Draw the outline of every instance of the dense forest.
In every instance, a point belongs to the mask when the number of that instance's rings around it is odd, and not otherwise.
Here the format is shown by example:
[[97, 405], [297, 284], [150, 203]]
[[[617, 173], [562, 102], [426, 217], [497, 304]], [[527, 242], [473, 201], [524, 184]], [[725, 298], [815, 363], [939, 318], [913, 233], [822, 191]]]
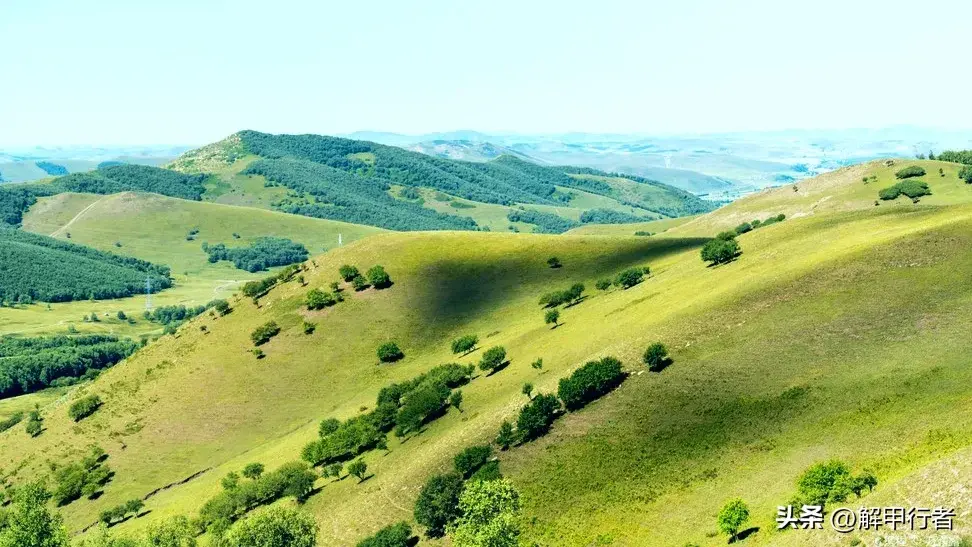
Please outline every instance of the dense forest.
[[264, 176], [267, 180], [281, 185], [300, 193], [312, 195], [314, 200], [293, 200], [277, 203], [275, 207], [286, 212], [314, 217], [376, 226], [396, 230], [474, 230], [477, 226], [471, 219], [439, 213], [418, 204], [395, 199], [387, 191], [391, 185], [386, 181], [375, 177], [361, 177], [324, 165], [305, 160], [285, 159], [263, 159], [252, 163], [244, 173]]
[[522, 222], [536, 225], [535, 233], [559, 234], [567, 231], [580, 225], [572, 220], [550, 213], [542, 212], [530, 209], [523, 209], [509, 212], [506, 218], [511, 222]]
[[937, 160], [957, 163], [961, 163], [967, 165], [972, 165], [972, 150], [961, 150], [959, 151], [944, 151], [937, 156]]
[[44, 171], [51, 176], [57, 176], [66, 175], [70, 172], [64, 166], [50, 162], [44, 161], [39, 161], [35, 162], [36, 166]]
[[309, 252], [303, 245], [285, 238], [269, 237], [257, 239], [251, 246], [228, 248], [222, 243], [214, 245], [203, 244], [203, 249], [209, 256], [209, 262], [231, 261], [236, 268], [252, 272], [263, 271], [269, 268], [302, 262], [307, 259]]
[[66, 385], [91, 372], [110, 367], [133, 353], [138, 346], [134, 341], [106, 335], [85, 335], [81, 336], [62, 336], [31, 338], [7, 337], [0, 338], [0, 398], [33, 392], [54, 385]]
[[8, 227], [0, 229], [0, 303], [31, 302], [36, 301], [59, 302], [83, 299], [104, 299], [130, 296], [144, 291], [148, 279], [154, 292], [172, 286], [169, 268], [133, 258], [124, 257]]
[[646, 218], [616, 210], [608, 209], [599, 208], [587, 210], [583, 212], [580, 217], [580, 222], [585, 223], [610, 224], [621, 224], [645, 222], [652, 219]]

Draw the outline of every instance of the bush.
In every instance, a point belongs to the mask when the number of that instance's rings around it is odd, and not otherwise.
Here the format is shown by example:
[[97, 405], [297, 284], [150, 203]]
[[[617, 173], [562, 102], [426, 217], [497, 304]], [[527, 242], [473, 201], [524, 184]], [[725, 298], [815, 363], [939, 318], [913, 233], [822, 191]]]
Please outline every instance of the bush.
[[559, 325], [559, 319], [560, 313], [557, 309], [553, 309], [547, 311], [544, 318], [545, 324], [554, 324], [554, 328]]
[[272, 546], [301, 547], [315, 547], [317, 543], [318, 526], [311, 516], [295, 509], [280, 507], [276, 507], [256, 515], [244, 518], [227, 534], [226, 543], [235, 547], [268, 547]]
[[828, 502], [835, 503], [844, 502], [852, 493], [860, 496], [865, 488], [870, 491], [878, 483], [876, 478], [870, 471], [865, 471], [857, 476], [853, 476], [846, 464], [838, 460], [831, 461], [816, 464], [807, 469], [797, 482], [798, 498], [799, 503], [825, 506]]
[[479, 340], [477, 335], [465, 335], [452, 341], [451, 345], [451, 349], [454, 354], [463, 354], [471, 352], [475, 348]]
[[451, 473], [444, 475], [437, 475], [430, 478], [423, 487], [415, 503], [414, 516], [417, 522], [426, 528], [426, 535], [431, 538], [439, 538], [445, 534], [446, 527], [461, 515], [459, 508], [459, 497], [463, 489], [463, 479], [459, 474]]
[[351, 279], [352, 288], [356, 291], [361, 291], [366, 289], [370, 286], [366, 279], [362, 275], [357, 275]]
[[94, 413], [102, 405], [102, 401], [98, 395], [90, 395], [80, 399], [72, 404], [69, 408], [69, 416], [76, 422], [78, 422]]
[[546, 260], [547, 265], [551, 268], [558, 268], [562, 267], [562, 264], [558, 257], [551, 257]]
[[901, 192], [898, 186], [895, 185], [890, 187], [885, 188], [879, 191], [878, 195], [881, 200], [893, 200], [900, 196]]
[[646, 350], [643, 356], [643, 361], [650, 371], [659, 371], [667, 365], [668, 357], [668, 352], [666, 347], [661, 342], [657, 342], [650, 345]]
[[604, 291], [611, 287], [612, 283], [609, 279], [600, 279], [595, 283], [595, 287], [597, 290]]
[[55, 469], [53, 476], [55, 486], [53, 497], [58, 506], [64, 506], [83, 496], [92, 497], [110, 480], [112, 474], [109, 468], [103, 464], [105, 453], [99, 446], [91, 447], [90, 453], [80, 461], [74, 462]]
[[630, 268], [619, 273], [615, 279], [614, 284], [623, 288], [623, 289], [627, 289], [639, 284], [643, 281], [644, 273], [641, 268]]
[[559, 381], [558, 395], [568, 410], [576, 410], [609, 392], [619, 385], [624, 378], [620, 361], [612, 357], [605, 357], [597, 361], [590, 361], [572, 373], [569, 377], [563, 378]]
[[24, 417], [24, 412], [17, 412], [3, 420], [0, 420], [0, 433], [9, 429], [20, 423]]
[[249, 479], [256, 479], [260, 477], [263, 473], [265, 469], [264, 465], [260, 463], [250, 463], [245, 466], [242, 471], [243, 476]]
[[410, 526], [405, 522], [399, 522], [399, 523], [385, 527], [372, 536], [363, 540], [357, 544], [357, 547], [409, 547], [412, 532]]
[[391, 286], [392, 282], [389, 276], [382, 266], [376, 265], [369, 269], [366, 274], [369, 283], [376, 289], [380, 290]]
[[753, 226], [748, 222], [744, 222], [735, 228], [735, 232], [740, 235], [749, 232], [753, 230]]
[[332, 294], [315, 288], [307, 292], [306, 299], [306, 305], [309, 310], [316, 310], [335, 305], [337, 302]]
[[377, 356], [381, 362], [388, 363], [397, 361], [403, 358], [404, 354], [395, 342], [387, 342], [380, 345], [377, 350]]
[[965, 166], [961, 168], [958, 174], [959, 178], [963, 180], [968, 184], [972, 184], [972, 166]]
[[[207, 253], [209, 262], [229, 261], [233, 263], [236, 268], [251, 272], [264, 271], [273, 267], [299, 263], [307, 259], [309, 253], [303, 244], [297, 243], [285, 238], [271, 237], [263, 237], [253, 242], [251, 246], [230, 248], [221, 243], [214, 245], [203, 244], [203, 251]], [[192, 236], [186, 236], [191, 240]]]
[[231, 312], [231, 308], [229, 302], [223, 299], [215, 299], [210, 303], [212, 307], [220, 316], [224, 316]]
[[395, 431], [397, 435], [402, 436], [410, 432], [419, 430], [424, 423], [431, 417], [441, 412], [447, 403], [451, 391], [443, 382], [425, 382], [425, 383], [408, 394], [395, 419], [396, 426]]
[[468, 478], [480, 468], [487, 463], [492, 454], [492, 448], [488, 445], [479, 445], [466, 448], [454, 457], [454, 465], [456, 472], [460, 474], [463, 478]]
[[479, 364], [479, 369], [485, 371], [494, 371], [502, 365], [506, 360], [506, 351], [504, 347], [500, 346], [494, 346], [485, 351]]
[[749, 510], [746, 504], [742, 500], [737, 498], [726, 503], [723, 507], [718, 515], [718, 525], [721, 532], [730, 536], [730, 543], [737, 537], [736, 536], [743, 524], [749, 517]]
[[901, 179], [924, 176], [926, 173], [925, 169], [919, 166], [910, 166], [900, 170], [895, 173], [896, 178]]
[[701, 251], [701, 256], [702, 260], [710, 263], [710, 265], [724, 264], [730, 262], [742, 253], [738, 242], [734, 239], [716, 239], [708, 242]]
[[521, 409], [517, 421], [517, 432], [523, 440], [530, 440], [540, 437], [548, 431], [561, 407], [560, 401], [553, 394], [539, 394]]
[[468, 482], [479, 481], [485, 481], [498, 480], [503, 478], [500, 469], [499, 462], [494, 460], [486, 463], [482, 466], [474, 473], [469, 477]]
[[25, 425], [25, 432], [32, 437], [36, 437], [40, 435], [43, 430], [43, 420], [39, 411], [36, 408], [29, 412], [27, 421]]
[[922, 196], [929, 195], [932, 193], [925, 181], [907, 179], [900, 182], [892, 186], [879, 191], [879, 198], [882, 200], [894, 200], [902, 194], [914, 200]]
[[231, 522], [255, 507], [273, 502], [283, 497], [293, 497], [302, 502], [312, 490], [318, 476], [303, 462], [289, 462], [271, 472], [265, 473], [255, 479], [238, 483], [236, 487], [224, 490], [206, 502], [200, 510], [199, 519], [200, 523], [204, 528], [219, 522]]
[[451, 531], [454, 547], [514, 547], [519, 545], [520, 528], [520, 505], [519, 494], [510, 482], [505, 480], [470, 482], [460, 497], [459, 508], [462, 514]]
[[302, 327], [304, 334], [309, 335], [313, 333], [316, 329], [316, 324], [311, 322], [303, 321]]
[[495, 440], [496, 444], [500, 446], [501, 450], [507, 450], [510, 446], [516, 442], [516, 438], [512, 424], [508, 421], [504, 421], [501, 425], [497, 436]]
[[259, 346], [266, 343], [280, 332], [280, 327], [272, 320], [254, 330], [251, 334], [251, 339], [255, 346]]
[[339, 274], [345, 282], [349, 282], [360, 275], [359, 270], [355, 267], [351, 265], [342, 265], [339, 269]]

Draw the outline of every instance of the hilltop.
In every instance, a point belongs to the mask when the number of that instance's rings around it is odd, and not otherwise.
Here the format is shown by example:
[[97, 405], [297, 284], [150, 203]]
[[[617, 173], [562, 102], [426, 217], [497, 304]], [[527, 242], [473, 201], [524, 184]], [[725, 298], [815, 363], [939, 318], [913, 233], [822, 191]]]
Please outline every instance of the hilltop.
[[[76, 460], [93, 442], [104, 449], [115, 475], [98, 499], [76, 501], [62, 508], [72, 531], [84, 530], [102, 510], [142, 496], [151, 512], [113, 527], [128, 533], [175, 514], [196, 515], [226, 474], [258, 461], [270, 469], [300, 458], [302, 446], [318, 437], [318, 423], [327, 417], [345, 419], [372, 412], [380, 389], [449, 362], [476, 364], [490, 346], [504, 346], [511, 363], [493, 374], [479, 373], [463, 388], [462, 412], [452, 409], [401, 439], [389, 434], [386, 449], [365, 450], [368, 481], [318, 479], [304, 506], [320, 525], [320, 545], [352, 545], [383, 526], [405, 519], [418, 531], [411, 509], [428, 477], [448, 470], [460, 449], [494, 440], [500, 425], [528, 401], [520, 388], [528, 381], [538, 393], [557, 392], [559, 380], [590, 360], [617, 356], [629, 376], [613, 393], [557, 420], [548, 435], [498, 453], [500, 470], [522, 492], [524, 540], [546, 544], [644, 544], [646, 538], [663, 543], [725, 544], [715, 531], [715, 515], [726, 499], [741, 496], [752, 508], [748, 545], [800, 544], [808, 540], [800, 531], [775, 533], [775, 508], [793, 497], [797, 477], [812, 464], [838, 457], [855, 470], [872, 469], [879, 482], [873, 494], [848, 499], [849, 506], [872, 505], [901, 490], [918, 506], [940, 504], [941, 481], [927, 481], [927, 473], [972, 451], [967, 328], [972, 291], [972, 187], [957, 178], [957, 164], [900, 160], [893, 165], [867, 164], [753, 196], [650, 237], [627, 235], [542, 235], [457, 232], [375, 234], [307, 261], [302, 272], [278, 281], [264, 296], [231, 298], [229, 314], [203, 314], [43, 409], [45, 432], [31, 440], [19, 426], [0, 434], [0, 466], [12, 484], [46, 473], [46, 462]], [[716, 231], [782, 214], [786, 219], [737, 235], [743, 253], [730, 263], [711, 268], [699, 259], [699, 249]], [[929, 197], [881, 201], [877, 195], [909, 165], [925, 166]], [[380, 263], [392, 278], [388, 288], [356, 291], [337, 272], [344, 263], [366, 270]], [[561, 309], [557, 326], [546, 325], [539, 296], [583, 282], [583, 298]], [[628, 288], [593, 289], [598, 280], [648, 265], [651, 275]], [[664, 342], [673, 361], [659, 373], [642, 365], [643, 351], [653, 342]], [[330, 290], [337, 281], [345, 300], [316, 311], [306, 308], [310, 289]], [[93, 415], [75, 424], [66, 406], [94, 393], [104, 402]], [[270, 320], [281, 330], [254, 355], [251, 333]], [[453, 355], [449, 342], [463, 334], [478, 334], [478, 349], [467, 355]], [[397, 343], [405, 357], [392, 364], [380, 364], [374, 350], [389, 340]], [[822, 541], [842, 541], [844, 536], [820, 531]], [[954, 469], [966, 481], [967, 466]]]

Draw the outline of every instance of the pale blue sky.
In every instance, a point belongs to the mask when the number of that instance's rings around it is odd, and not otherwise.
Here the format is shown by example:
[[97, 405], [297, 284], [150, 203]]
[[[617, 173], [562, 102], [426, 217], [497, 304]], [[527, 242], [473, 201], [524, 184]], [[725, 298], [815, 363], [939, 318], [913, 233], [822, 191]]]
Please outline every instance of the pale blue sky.
[[412, 133], [464, 129], [492, 132], [548, 133], [569, 131], [658, 133], [803, 128], [877, 127], [902, 124], [972, 129], [968, 62], [970, 2], [827, 1], [548, 1], [252, 0], [0, 0], [0, 144], [62, 144], [205, 143], [244, 128], [275, 132], [344, 133], [362, 129]]

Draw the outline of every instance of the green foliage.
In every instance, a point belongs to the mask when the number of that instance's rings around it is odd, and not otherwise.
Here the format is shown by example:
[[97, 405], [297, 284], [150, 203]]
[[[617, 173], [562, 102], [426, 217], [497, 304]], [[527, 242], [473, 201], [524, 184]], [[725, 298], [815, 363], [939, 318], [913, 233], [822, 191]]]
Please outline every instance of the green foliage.
[[70, 405], [68, 415], [76, 422], [78, 422], [92, 414], [99, 409], [102, 404], [102, 402], [99, 396], [95, 394], [83, 397]]
[[209, 176], [201, 174], [188, 175], [167, 169], [140, 165], [116, 165], [88, 172], [70, 174], [55, 180], [51, 185], [59, 192], [72, 192], [102, 194], [112, 194], [128, 191], [139, 191], [198, 201], [205, 191], [204, 182]]
[[960, 151], [944, 151], [938, 155], [937, 159], [940, 161], [959, 163], [967, 165], [972, 165], [972, 150], [962, 150]]
[[510, 446], [516, 442], [516, 437], [513, 426], [509, 421], [504, 420], [501, 425], [495, 441], [497, 445], [499, 445], [502, 450], [507, 450]]
[[201, 314], [213, 304], [212, 302], [206, 305], [202, 305], [189, 308], [183, 305], [162, 306], [157, 308], [150, 312], [146, 311], [144, 317], [150, 321], [166, 325], [172, 325], [176, 326], [180, 325], [184, 322]]
[[710, 265], [725, 264], [730, 262], [740, 255], [742, 251], [737, 241], [731, 238], [717, 238], [710, 241], [704, 245], [701, 251], [701, 256], [702, 260], [710, 263]]
[[27, 484], [17, 489], [11, 509], [6, 512], [0, 530], [0, 547], [69, 547], [68, 533], [58, 512], [48, 509], [47, 503], [51, 496], [41, 482]]
[[862, 495], [864, 489], [871, 491], [878, 482], [872, 472], [866, 471], [856, 476], [852, 475], [847, 465], [838, 460], [831, 460], [816, 464], [807, 469], [797, 481], [797, 501], [801, 503], [824, 506], [828, 503], [837, 503], [844, 502], [852, 493], [858, 496]]
[[964, 180], [968, 184], [972, 184], [972, 166], [965, 166], [960, 169], [958, 176], [961, 180]]
[[84, 335], [80, 336], [62, 336], [27, 338], [15, 337], [0, 337], [0, 398], [29, 393], [44, 389], [60, 378], [77, 378], [92, 370], [99, 370], [111, 367], [136, 351], [138, 345], [133, 341], [108, 335]]
[[520, 530], [519, 522], [521, 509], [519, 495], [512, 483], [504, 479], [492, 481], [470, 481], [460, 496], [459, 505], [461, 515], [450, 529], [454, 547], [514, 547], [519, 544]]
[[335, 305], [337, 301], [332, 293], [326, 292], [320, 289], [315, 288], [307, 292], [306, 299], [306, 305], [309, 310], [316, 310]]
[[524, 440], [531, 440], [546, 434], [561, 409], [561, 403], [555, 395], [549, 394], [539, 394], [520, 410], [517, 420], [517, 433]]
[[584, 211], [580, 217], [580, 222], [586, 224], [590, 223], [601, 224], [625, 224], [645, 222], [646, 218], [612, 209], [595, 208]]
[[366, 275], [369, 282], [374, 288], [380, 290], [391, 286], [392, 282], [389, 276], [382, 266], [378, 265], [375, 265], [367, 271]]
[[349, 282], [356, 277], [358, 277], [360, 274], [359, 270], [354, 266], [345, 264], [339, 268], [339, 274], [345, 282]]
[[27, 434], [33, 438], [39, 436], [43, 430], [43, 419], [39, 410], [36, 408], [29, 412], [27, 421], [25, 425], [25, 430]]
[[545, 312], [544, 320], [546, 324], [554, 324], [554, 328], [559, 325], [558, 321], [559, 321], [560, 312], [556, 309], [552, 309]]
[[896, 178], [900, 179], [904, 179], [923, 176], [926, 174], [926, 170], [919, 166], [910, 166], [900, 170], [895, 173]]
[[454, 407], [461, 412], [462, 411], [461, 407], [463, 399], [463, 395], [461, 390], [457, 390], [452, 392], [450, 396], [448, 401], [450, 406]]
[[305, 261], [308, 257], [308, 251], [304, 245], [285, 238], [275, 237], [264, 237], [256, 240], [249, 247], [240, 247], [228, 248], [222, 243], [211, 245], [203, 244], [203, 249], [208, 255], [209, 262], [229, 261], [233, 263], [236, 268], [251, 272], [264, 271], [273, 267], [299, 263]]
[[665, 367], [668, 361], [668, 350], [661, 342], [655, 342], [648, 347], [643, 355], [643, 361], [644, 363], [650, 371], [659, 371]]
[[559, 381], [558, 395], [568, 410], [578, 410], [590, 402], [606, 394], [618, 386], [624, 379], [620, 361], [613, 357], [605, 357], [596, 361], [590, 361], [573, 372], [569, 377], [563, 378]]
[[554, 269], [562, 267], [562, 263], [558, 257], [549, 257], [546, 262], [549, 267]]
[[600, 279], [595, 283], [595, 287], [597, 290], [604, 291], [608, 290], [612, 285], [612, 281], [608, 279]]
[[469, 477], [468, 481], [485, 481], [502, 479], [503, 477], [501, 471], [500, 473], [499, 461], [493, 460], [487, 462], [483, 465], [474, 473]]
[[143, 500], [137, 498], [103, 511], [99, 515], [99, 521], [107, 525], [111, 525], [116, 521], [120, 521], [131, 515], [137, 516], [144, 506]]
[[361, 275], [357, 275], [351, 280], [352, 288], [356, 291], [361, 291], [366, 289], [370, 286], [365, 277]]
[[534, 385], [528, 382], [524, 383], [521, 389], [521, 393], [528, 397], [528, 398], [532, 398], [532, 393], [534, 390]]
[[368, 467], [366, 463], [362, 459], [358, 459], [349, 464], [347, 468], [348, 473], [358, 478], [359, 482], [364, 480], [365, 475]]
[[133, 258], [120, 256], [48, 237], [10, 228], [0, 227], [0, 264], [4, 265], [3, 274], [0, 278], [0, 299], [10, 302], [27, 301], [62, 302], [86, 299], [103, 299], [127, 297], [144, 292], [147, 278], [154, 293], [172, 286], [169, 268]]
[[568, 289], [547, 293], [540, 297], [539, 303], [545, 307], [555, 307], [563, 304], [572, 305], [579, 303], [582, 297], [585, 287], [582, 283], [576, 283]]
[[357, 544], [357, 547], [409, 547], [412, 534], [410, 526], [405, 521], [383, 528], [373, 535], [363, 540]]
[[55, 192], [48, 188], [41, 188], [40, 185], [28, 186], [18, 185], [14, 186], [8, 185], [0, 185], [0, 226], [5, 224], [13, 226], [17, 226], [21, 223], [23, 214], [37, 201], [37, 197], [50, 195]]
[[639, 284], [643, 281], [644, 273], [641, 268], [629, 268], [619, 273], [614, 280], [614, 284], [625, 289], [627, 289]]
[[563, 233], [580, 225], [576, 222], [552, 213], [543, 212], [531, 209], [518, 209], [510, 211], [507, 215], [507, 219], [511, 222], [521, 222], [535, 225], [534, 233], [557, 234]]
[[315, 547], [317, 543], [318, 526], [313, 518], [307, 513], [294, 509], [283, 507], [275, 507], [256, 515], [244, 518], [231, 529], [226, 537], [226, 543], [235, 547]]
[[385, 363], [394, 362], [402, 359], [405, 355], [396, 343], [391, 341], [381, 344], [377, 349], [377, 355], [380, 361]]
[[293, 497], [300, 501], [304, 500], [310, 494], [317, 476], [304, 462], [289, 462], [271, 472], [267, 472], [254, 479], [239, 482], [235, 487], [224, 490], [206, 502], [200, 510], [199, 521], [205, 528], [215, 523], [222, 521], [232, 522], [247, 512], [258, 506], [267, 504], [284, 497]]
[[749, 510], [746, 504], [739, 498], [728, 501], [719, 512], [717, 521], [719, 529], [721, 532], [730, 536], [730, 540], [734, 539], [745, 521], [749, 519]]
[[922, 196], [931, 195], [931, 192], [926, 182], [919, 180], [906, 179], [892, 186], [879, 191], [879, 198], [882, 200], [894, 200], [902, 194], [914, 200]]
[[447, 527], [462, 514], [459, 508], [459, 498], [463, 488], [463, 479], [459, 474], [451, 473], [449, 474], [432, 476], [423, 486], [415, 503], [414, 512], [415, 521], [426, 528], [426, 535], [431, 538], [443, 537]]
[[251, 334], [251, 339], [255, 346], [259, 346], [266, 343], [280, 332], [280, 327], [275, 323], [277, 322], [271, 320], [254, 330]]
[[878, 195], [881, 200], [893, 200], [900, 196], [901, 194], [900, 188], [896, 185], [882, 189], [879, 191]]
[[9, 429], [15, 426], [20, 423], [23, 419], [25, 414], [21, 411], [22, 412], [17, 412], [6, 418], [0, 421], [0, 433]]
[[197, 531], [194, 525], [184, 516], [177, 516], [163, 521], [151, 524], [147, 529], [142, 543], [151, 547], [197, 547], [196, 539]]
[[505, 363], [506, 359], [506, 351], [504, 347], [500, 346], [495, 346], [488, 349], [484, 352], [479, 365], [480, 370], [492, 372]]
[[83, 495], [90, 498], [95, 496], [102, 486], [110, 480], [112, 474], [109, 468], [103, 463], [106, 456], [103, 450], [96, 446], [91, 448], [90, 453], [81, 460], [63, 466], [54, 470], [53, 478], [55, 485], [53, 496], [54, 501], [60, 506], [66, 505], [78, 499]]
[[[371, 413], [353, 417], [344, 422], [336, 429], [320, 436], [320, 438], [305, 445], [301, 455], [303, 459], [313, 465], [326, 464], [347, 460], [363, 452], [376, 446], [380, 438], [384, 437], [381, 425], [381, 415], [376, 410]], [[398, 410], [396, 405], [392, 411]], [[322, 423], [322, 432], [324, 427]]]
[[465, 335], [453, 340], [451, 343], [451, 349], [454, 354], [465, 354], [470, 352], [475, 348], [479, 341], [478, 336], [471, 334]]
[[454, 465], [455, 471], [461, 475], [466, 480], [481, 467], [487, 463], [492, 455], [492, 447], [488, 445], [479, 445], [466, 448], [454, 457]]
[[745, 222], [735, 227], [735, 232], [740, 235], [748, 232], [753, 230], [753, 226], [749, 222]]
[[451, 393], [449, 388], [442, 382], [435, 381], [424, 383], [409, 393], [401, 407], [395, 419], [396, 426], [395, 430], [397, 435], [402, 436], [410, 432], [417, 431], [430, 418], [439, 414], [446, 405]]

